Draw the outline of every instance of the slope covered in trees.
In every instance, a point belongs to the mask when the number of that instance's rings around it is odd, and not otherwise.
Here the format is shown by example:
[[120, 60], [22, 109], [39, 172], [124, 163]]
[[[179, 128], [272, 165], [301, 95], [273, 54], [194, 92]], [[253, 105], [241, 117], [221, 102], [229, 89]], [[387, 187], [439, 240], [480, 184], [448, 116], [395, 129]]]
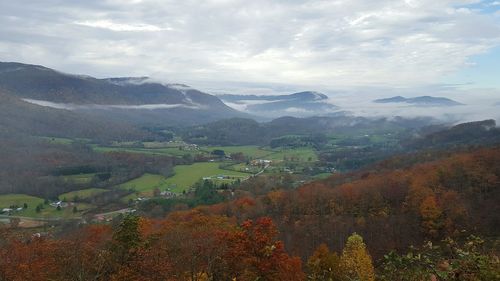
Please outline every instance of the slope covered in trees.
[[[17, 238], [10, 231], [3, 229], [0, 251], [0, 280], [235, 280], [324, 280], [498, 280], [500, 276], [498, 255], [500, 183], [500, 148], [496, 147], [458, 153], [399, 169], [392, 168], [389, 160], [368, 171], [337, 175], [325, 180], [307, 184], [294, 190], [276, 190], [265, 195], [253, 196], [251, 192], [237, 191], [235, 200], [215, 205], [198, 207], [191, 210], [174, 212], [164, 219], [155, 220], [129, 215], [113, 226], [101, 225], [87, 226], [74, 232], [64, 233], [57, 236]], [[470, 234], [482, 236], [484, 240]]]
[[499, 224], [500, 218], [500, 148], [490, 148], [454, 154], [437, 160], [416, 164], [404, 169], [376, 167], [381, 171], [362, 171], [357, 173], [336, 175], [326, 180], [310, 183], [291, 191], [275, 191], [263, 196], [255, 197], [248, 196], [223, 204], [200, 208], [206, 212], [236, 217], [241, 220], [267, 215], [273, 218], [281, 232], [281, 236], [290, 252], [304, 258], [311, 254], [314, 249], [322, 243], [327, 243], [333, 250], [340, 251], [347, 236], [354, 232], [361, 234], [365, 239], [370, 252], [377, 258], [392, 249], [404, 250], [411, 245], [419, 245], [428, 239], [438, 240], [448, 236], [461, 235], [462, 231], [495, 237], [500, 234]]

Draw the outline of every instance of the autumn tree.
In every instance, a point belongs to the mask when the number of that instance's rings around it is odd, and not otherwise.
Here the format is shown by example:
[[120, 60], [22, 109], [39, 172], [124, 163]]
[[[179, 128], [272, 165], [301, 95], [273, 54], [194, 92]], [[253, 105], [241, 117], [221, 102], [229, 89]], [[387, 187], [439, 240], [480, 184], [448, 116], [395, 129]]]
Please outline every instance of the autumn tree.
[[375, 275], [371, 257], [368, 252], [361, 236], [355, 233], [349, 237], [347, 241], [341, 257], [341, 263], [343, 275], [343, 280], [375, 281]]
[[307, 262], [308, 280], [317, 281], [340, 281], [341, 279], [340, 257], [334, 252], [331, 252], [326, 244], [321, 244], [315, 251], [311, 257], [310, 256]]
[[438, 205], [434, 196], [429, 196], [422, 201], [420, 208], [420, 213], [422, 221], [422, 227], [425, 233], [431, 238], [438, 238], [440, 230], [442, 226], [441, 220], [442, 218], [442, 212]]
[[277, 280], [303, 280], [303, 273], [301, 269], [301, 260], [296, 257], [291, 257], [286, 253], [282, 242], [276, 240], [278, 231], [270, 218], [261, 218], [255, 221], [247, 221], [242, 224], [242, 233], [237, 234], [239, 239], [234, 247], [237, 251], [241, 250], [243, 271], [241, 275], [241, 280], [265, 280], [270, 281]]

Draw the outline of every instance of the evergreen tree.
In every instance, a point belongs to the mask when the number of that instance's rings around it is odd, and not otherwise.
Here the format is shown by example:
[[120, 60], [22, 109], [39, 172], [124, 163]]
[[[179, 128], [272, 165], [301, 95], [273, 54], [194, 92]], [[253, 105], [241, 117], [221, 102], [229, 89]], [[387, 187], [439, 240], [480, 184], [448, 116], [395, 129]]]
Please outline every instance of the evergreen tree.
[[139, 227], [140, 220], [138, 216], [131, 214], [127, 214], [123, 219], [118, 228], [113, 235], [113, 240], [112, 249], [116, 256], [118, 263], [124, 263], [132, 256], [139, 245], [141, 241], [141, 236], [140, 232]]

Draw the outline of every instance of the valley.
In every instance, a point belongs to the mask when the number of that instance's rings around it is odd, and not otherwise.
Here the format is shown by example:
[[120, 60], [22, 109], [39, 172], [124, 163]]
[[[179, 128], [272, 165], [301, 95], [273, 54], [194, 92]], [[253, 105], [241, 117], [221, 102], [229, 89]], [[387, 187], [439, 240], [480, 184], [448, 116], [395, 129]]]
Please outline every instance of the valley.
[[[13, 209], [2, 213], [11, 217], [54, 218], [81, 218], [86, 214], [94, 214], [114, 209], [135, 208], [147, 200], [158, 198], [166, 198], [170, 200], [193, 197], [196, 192], [195, 186], [203, 182], [210, 182], [218, 192], [239, 189], [243, 182], [254, 177], [285, 177], [289, 185], [295, 186], [345, 170], [350, 165], [363, 165], [362, 161], [356, 164], [342, 164], [341, 161], [352, 162], [356, 159], [336, 159], [335, 163], [328, 160], [332, 153], [346, 153], [351, 150], [361, 150], [373, 147], [386, 147], [395, 143], [396, 139], [387, 133], [367, 135], [367, 131], [360, 131], [358, 136], [354, 133], [349, 134], [312, 137], [308, 135], [285, 135], [271, 140], [268, 145], [242, 145], [222, 146], [187, 143], [173, 133], [170, 141], [114, 141], [97, 143], [89, 139], [52, 137], [37, 137], [40, 142], [70, 149], [77, 146], [82, 150], [104, 155], [117, 155], [131, 157], [135, 155], [153, 158], [164, 157], [179, 159], [179, 163], [172, 166], [167, 172], [161, 173], [145, 170], [133, 178], [118, 179], [106, 168], [95, 164], [72, 168], [71, 164], [55, 174], [41, 176], [39, 180], [56, 182], [71, 191], [40, 197], [27, 197], [26, 202], [22, 202], [22, 197], [13, 197], [9, 194], [1, 196], [0, 210]], [[113, 207], [97, 204], [93, 202], [107, 196], [113, 197]], [[64, 203], [60, 210], [49, 204], [59, 201]], [[25, 203], [29, 206], [25, 209], [9, 208], [23, 205]], [[156, 170], [161, 171], [162, 167], [157, 165]]]
[[[106, 262], [118, 266], [113, 258], [121, 252], [114, 247], [123, 231], [130, 231], [137, 236], [137, 255], [142, 256], [149, 269], [152, 244], [176, 253], [175, 258], [162, 256], [162, 260], [179, 261], [177, 254], [190, 256], [194, 252], [190, 247], [206, 249], [197, 253], [207, 259], [214, 249], [205, 248], [214, 243], [237, 253], [217, 253], [217, 259], [228, 263], [246, 247], [253, 254], [254, 234], [272, 244], [258, 247], [278, 254], [285, 267], [296, 264], [295, 280], [304, 280], [300, 265], [304, 262], [307, 274], [314, 276], [314, 265], [310, 261], [326, 255], [332, 257], [332, 266], [338, 266], [335, 258], [353, 239], [366, 241], [365, 249], [371, 253], [378, 276], [392, 276], [421, 265], [420, 261], [410, 260], [411, 266], [394, 264], [407, 251], [413, 251], [412, 246], [432, 241], [443, 247], [450, 247], [444, 241], [453, 237], [465, 245], [482, 242], [463, 233], [480, 235], [493, 250], [497, 238], [500, 129], [494, 119], [460, 123], [442, 121], [431, 116], [405, 117], [357, 116], [328, 103], [327, 95], [311, 91], [279, 96], [251, 96], [225, 95], [220, 97], [240, 105], [248, 105], [248, 111], [240, 112], [228, 106], [219, 98], [184, 85], [156, 83], [144, 78], [117, 78], [101, 79], [64, 74], [38, 66], [0, 63], [0, 167], [0, 231], [7, 239], [0, 238], [0, 254], [10, 257], [9, 247], [33, 247], [20, 241], [36, 241], [48, 249], [58, 249], [63, 241], [81, 247], [80, 240], [93, 245], [85, 251], [102, 251], [112, 253], [112, 258], [103, 256]], [[372, 102], [384, 104], [397, 102], [416, 107], [463, 107], [456, 101], [423, 95], [414, 99], [396, 97]], [[495, 272], [495, 254], [482, 249], [474, 252], [488, 262], [486, 272]], [[298, 114], [284, 117], [288, 107], [300, 106], [314, 113], [327, 112], [323, 115]], [[177, 263], [183, 281], [186, 273], [194, 270]], [[126, 264], [127, 270], [132, 272], [141, 266]], [[52, 252], [42, 252], [37, 258], [53, 256]], [[432, 257], [449, 257], [443, 250]], [[0, 259], [0, 281], [3, 268], [7, 268]], [[125, 233], [124, 244], [131, 241]], [[426, 255], [424, 246], [420, 253]]]
[[62, 1], [0, 1], [0, 281], [500, 281], [500, 0], [434, 1], [329, 1], [319, 0], [277, 1], [196, 1], [148, 0]]

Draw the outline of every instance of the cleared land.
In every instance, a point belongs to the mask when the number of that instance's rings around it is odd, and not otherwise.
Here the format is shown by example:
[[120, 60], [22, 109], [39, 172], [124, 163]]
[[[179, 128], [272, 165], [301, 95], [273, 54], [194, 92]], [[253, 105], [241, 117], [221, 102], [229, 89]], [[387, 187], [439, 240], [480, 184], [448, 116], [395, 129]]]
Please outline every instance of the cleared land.
[[274, 151], [266, 149], [264, 149], [258, 146], [210, 146], [200, 148], [209, 152], [213, 151], [214, 150], [222, 150], [224, 151], [226, 155], [230, 155], [232, 153], [236, 153], [240, 152], [244, 154], [246, 156], [253, 158], [261, 158], [271, 154], [275, 152]]
[[178, 156], [182, 156], [188, 154], [192, 155], [201, 154], [205, 154], [206, 152], [198, 150], [192, 150], [180, 149], [176, 147], [158, 148], [135, 148], [117, 147], [113, 147], [93, 146], [93, 149], [97, 152], [124, 152], [135, 153], [148, 154], [159, 155]]
[[62, 194], [58, 196], [61, 201], [65, 198], [70, 201], [71, 201], [76, 197], [80, 198], [81, 199], [85, 199], [100, 193], [107, 191], [106, 189], [92, 188], [88, 188], [90, 189], [86, 189], [74, 191]]
[[167, 178], [161, 175], [145, 174], [140, 177], [120, 185], [121, 188], [130, 189], [134, 189], [139, 192], [150, 192], [156, 188], [158, 188], [163, 191], [166, 190], [179, 193], [192, 187], [196, 182], [205, 177], [213, 177], [218, 180], [218, 176], [222, 177], [223, 176], [229, 177], [228, 182], [234, 181], [238, 179], [248, 178], [249, 174], [235, 171], [225, 170], [219, 168], [220, 163], [216, 162], [204, 162], [202, 163], [197, 163], [190, 165], [180, 165], [174, 167], [174, 176]]
[[90, 183], [96, 174], [94, 173], [86, 173], [88, 174], [84, 174], [66, 175], [61, 177], [64, 179], [64, 180], [73, 182], [77, 184], [86, 184]]
[[6, 195], [0, 195], [0, 209], [7, 208], [11, 206], [17, 205], [19, 207], [23, 207], [23, 206], [25, 202], [28, 206], [28, 210], [30, 208], [36, 208], [37, 205], [44, 202], [44, 199], [37, 197], [27, 195], [23, 194], [8, 194]]
[[283, 160], [297, 162], [312, 162], [318, 160], [317, 155], [314, 149], [306, 147], [301, 148], [289, 149], [284, 149], [276, 152], [265, 157], [269, 160], [279, 161]]
[[[8, 194], [6, 195], [0, 195], [0, 209], [7, 208], [11, 206], [16, 205], [19, 207], [23, 207], [24, 203], [28, 204], [28, 208], [18, 211], [12, 212], [12, 216], [30, 217], [39, 218], [71, 218], [80, 216], [82, 211], [86, 210], [93, 207], [92, 205], [88, 204], [81, 203], [77, 203], [73, 205], [65, 207], [60, 210], [58, 210], [54, 207], [48, 204], [44, 204], [44, 199], [37, 197], [21, 194]], [[40, 212], [36, 212], [36, 207], [39, 205], [44, 205]], [[76, 213], [74, 213], [73, 210], [74, 205], [78, 208]]]

